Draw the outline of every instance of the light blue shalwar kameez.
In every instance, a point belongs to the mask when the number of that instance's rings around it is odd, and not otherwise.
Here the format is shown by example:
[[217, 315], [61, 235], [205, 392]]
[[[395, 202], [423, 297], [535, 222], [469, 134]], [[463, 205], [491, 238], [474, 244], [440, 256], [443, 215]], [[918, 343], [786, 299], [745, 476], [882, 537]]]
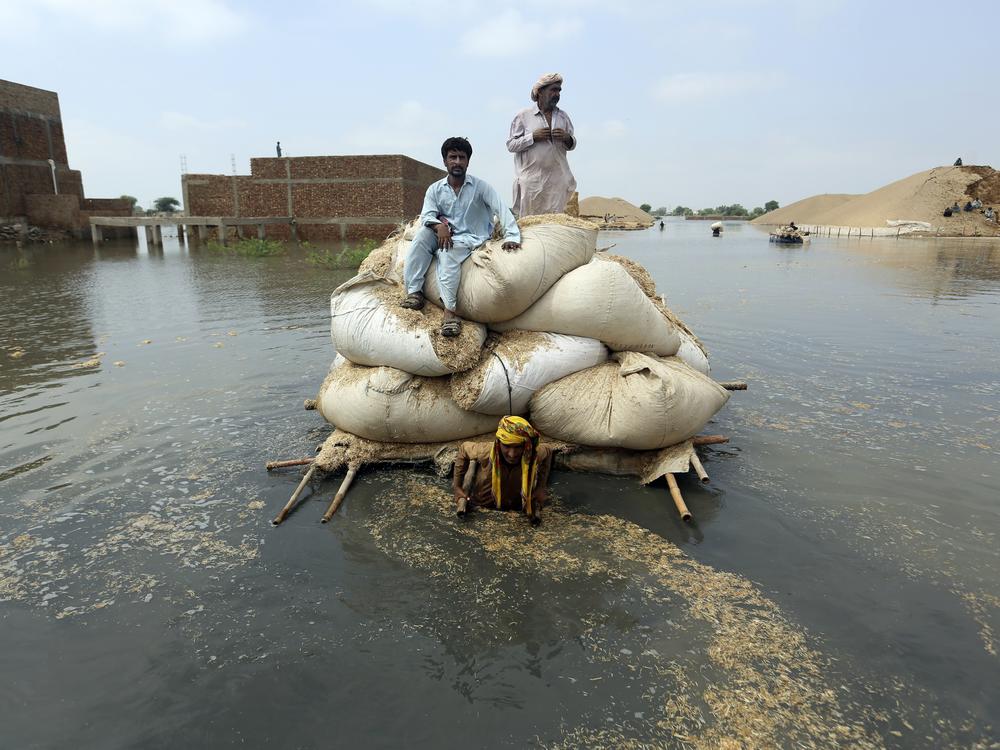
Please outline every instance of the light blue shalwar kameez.
[[[498, 217], [504, 229], [504, 242], [520, 243], [521, 237], [514, 215], [490, 185], [467, 174], [457, 194], [445, 178], [430, 185], [426, 192], [420, 219], [421, 227], [414, 238], [404, 265], [404, 279], [407, 294], [421, 292], [427, 271], [436, 253], [438, 258], [437, 275], [444, 308], [455, 312], [462, 265], [474, 250], [489, 240], [494, 216]], [[436, 225], [440, 223], [440, 217], [446, 218], [452, 229], [452, 249], [438, 248]]]

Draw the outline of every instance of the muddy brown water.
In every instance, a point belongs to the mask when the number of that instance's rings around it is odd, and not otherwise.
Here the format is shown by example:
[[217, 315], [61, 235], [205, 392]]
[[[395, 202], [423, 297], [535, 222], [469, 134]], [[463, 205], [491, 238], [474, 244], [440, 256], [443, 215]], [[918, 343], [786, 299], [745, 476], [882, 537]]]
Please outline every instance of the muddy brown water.
[[281, 528], [269, 526], [301, 475], [263, 471], [265, 460], [309, 455], [329, 428], [301, 402], [314, 395], [333, 356], [328, 334], [328, 294], [349, 272], [316, 271], [299, 250], [277, 258], [220, 257], [167, 239], [162, 251], [121, 244], [0, 248], [0, 746], [13, 748], [320, 747], [996, 747], [1000, 716], [1000, 544], [1000, 245], [974, 240], [819, 240], [800, 248], [770, 246], [760, 230], [734, 222], [716, 240], [702, 222], [670, 221], [664, 231], [603, 233], [599, 242], [646, 265], [670, 305], [708, 346], [716, 378], [749, 381], [707, 429], [733, 438], [706, 456], [712, 483], [681, 482], [695, 525], [679, 522], [664, 485], [641, 487], [632, 480], [554, 473], [555, 502], [536, 531], [513, 515], [480, 513], [458, 523], [450, 513], [446, 483], [427, 471], [400, 468], [363, 472], [333, 523], [317, 523], [339, 480], [320, 484]]

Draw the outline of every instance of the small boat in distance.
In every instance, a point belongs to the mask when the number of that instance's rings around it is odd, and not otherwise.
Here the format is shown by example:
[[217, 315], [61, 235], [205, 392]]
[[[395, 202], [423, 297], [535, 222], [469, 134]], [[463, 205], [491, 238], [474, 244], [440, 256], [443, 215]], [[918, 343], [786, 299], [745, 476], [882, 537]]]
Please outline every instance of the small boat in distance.
[[808, 232], [803, 232], [793, 223], [777, 228], [769, 234], [769, 241], [774, 243], [783, 244], [803, 244], [809, 241]]

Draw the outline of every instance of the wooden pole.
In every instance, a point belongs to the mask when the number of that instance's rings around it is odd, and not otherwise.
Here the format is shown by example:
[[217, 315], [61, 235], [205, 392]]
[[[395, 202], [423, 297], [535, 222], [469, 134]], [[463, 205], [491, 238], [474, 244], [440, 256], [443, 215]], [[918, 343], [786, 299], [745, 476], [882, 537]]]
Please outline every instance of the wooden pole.
[[268, 462], [266, 465], [266, 470], [270, 471], [274, 469], [312, 464], [316, 458], [310, 457], [307, 458], [275, 461]]
[[321, 523], [327, 523], [340, 507], [358, 471], [357, 467], [349, 467], [346, 475], [337, 493], [321, 519]]
[[690, 521], [692, 517], [690, 512], [687, 507], [681, 494], [675, 478], [672, 473], [666, 473], [665, 476], [672, 498], [683, 521]]
[[718, 385], [729, 391], [743, 391], [747, 390], [747, 383], [744, 381], [718, 381]]
[[692, 467], [698, 476], [701, 482], [708, 483], [710, 479], [694, 449], [692, 449], [690, 456], [690, 462]]
[[311, 465], [309, 469], [293, 493], [290, 499], [272, 522], [273, 525], [279, 525], [283, 522], [294, 506], [302, 492], [311, 479], [316, 470], [316, 465]]
[[693, 445], [698, 446], [715, 444], [728, 443], [730, 439], [726, 436], [720, 435], [703, 435], [692, 438]]
[[456, 508], [456, 515], [461, 516], [466, 515], [468, 508], [468, 500], [478, 467], [478, 460], [471, 459], [468, 464], [466, 473], [463, 479], [462, 489], [465, 497], [457, 501]]

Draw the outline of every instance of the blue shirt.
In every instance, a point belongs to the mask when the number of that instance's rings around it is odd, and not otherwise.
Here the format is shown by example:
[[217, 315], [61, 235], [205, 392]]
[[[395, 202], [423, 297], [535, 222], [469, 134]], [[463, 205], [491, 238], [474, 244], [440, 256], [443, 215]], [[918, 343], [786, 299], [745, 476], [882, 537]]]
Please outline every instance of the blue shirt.
[[465, 179], [457, 194], [445, 178], [430, 185], [426, 192], [420, 218], [423, 225], [440, 223], [438, 216], [444, 216], [453, 229], [452, 241], [456, 245], [475, 249], [490, 239], [493, 217], [497, 216], [504, 230], [504, 242], [521, 243], [521, 236], [514, 215], [491, 186], [485, 182], [466, 174]]

